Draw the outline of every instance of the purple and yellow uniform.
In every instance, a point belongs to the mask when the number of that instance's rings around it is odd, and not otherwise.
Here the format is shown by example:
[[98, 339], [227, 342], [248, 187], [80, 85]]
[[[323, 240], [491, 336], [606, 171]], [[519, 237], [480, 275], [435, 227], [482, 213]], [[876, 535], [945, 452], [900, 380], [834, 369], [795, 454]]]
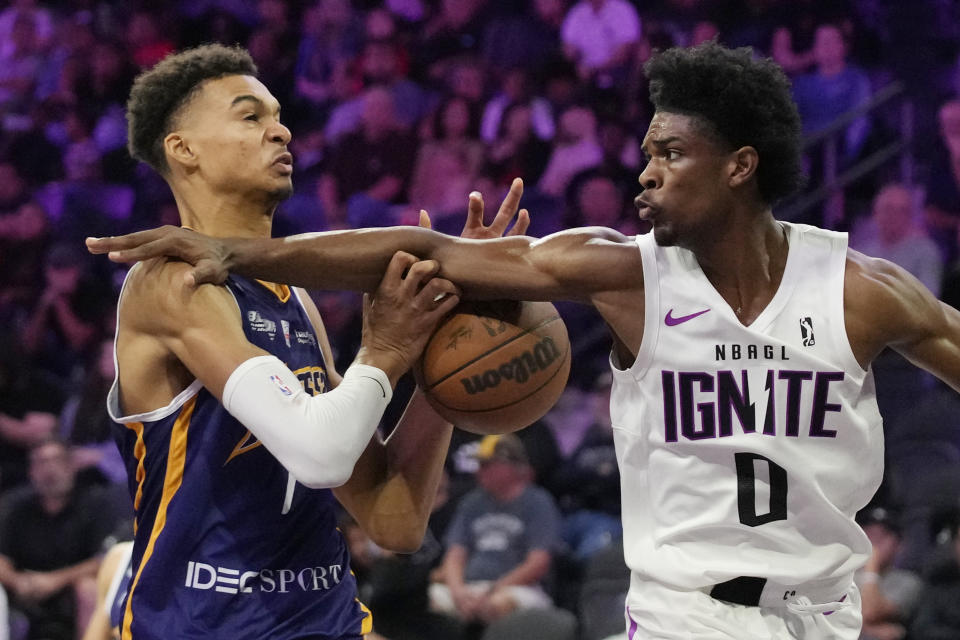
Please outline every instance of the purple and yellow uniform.
[[[337, 506], [331, 490], [305, 488], [196, 380], [165, 407], [145, 414], [122, 416], [116, 381], [108, 399], [111, 416], [117, 421], [116, 438], [127, 466], [136, 519], [131, 581], [122, 618], [122, 639], [189, 638], [353, 640], [372, 630], [371, 612], [357, 599], [356, 580], [350, 570], [346, 542], [337, 527]], [[231, 275], [226, 284], [236, 300], [247, 339], [285, 362], [311, 396], [328, 390], [327, 370], [314, 328], [296, 292], [283, 285], [274, 289], [258, 282]]]

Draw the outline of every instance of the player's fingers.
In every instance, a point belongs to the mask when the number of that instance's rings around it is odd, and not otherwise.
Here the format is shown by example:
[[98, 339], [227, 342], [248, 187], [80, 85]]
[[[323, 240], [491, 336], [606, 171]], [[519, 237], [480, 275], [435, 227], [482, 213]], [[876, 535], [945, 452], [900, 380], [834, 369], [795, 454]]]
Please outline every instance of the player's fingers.
[[481, 227], [483, 226], [484, 206], [482, 195], [479, 191], [474, 191], [469, 194], [468, 203], [467, 216], [464, 228], [464, 232]]
[[460, 289], [452, 282], [444, 278], [434, 277], [424, 284], [422, 288], [417, 294], [416, 298], [417, 306], [424, 309], [431, 310], [439, 306], [446, 297], [451, 296], [459, 296], [461, 293]]
[[411, 254], [401, 251], [397, 251], [392, 257], [381, 281], [380, 288], [387, 287], [398, 287], [402, 285], [405, 276], [409, 268], [417, 262], [417, 258]]
[[417, 295], [423, 285], [427, 283], [439, 270], [439, 263], [435, 260], [423, 260], [416, 262], [410, 266], [405, 277], [404, 277], [402, 286], [407, 295], [412, 297]]
[[220, 284], [226, 280], [228, 273], [223, 267], [221, 262], [207, 258], [203, 258], [198, 260], [193, 270], [186, 275], [193, 281], [187, 283], [196, 286], [207, 283]]
[[156, 240], [163, 237], [176, 227], [168, 226], [128, 234], [121, 236], [99, 237], [87, 237], [85, 241], [87, 247], [90, 252], [96, 254], [124, 251]]
[[515, 236], [524, 235], [529, 226], [530, 222], [529, 213], [527, 209], [521, 209], [518, 214], [515, 224], [506, 235], [509, 236]]
[[168, 238], [164, 237], [128, 249], [112, 250], [107, 254], [109, 259], [114, 262], [125, 263], [141, 261], [162, 256], [167, 256], [179, 258], [183, 257], [178, 250], [176, 246], [172, 244]]
[[421, 209], [419, 213], [419, 226], [430, 229], [432, 225], [428, 212], [425, 210]]
[[498, 236], [502, 235], [513, 218], [517, 211], [523, 192], [523, 181], [519, 177], [514, 179], [507, 194], [504, 199], [493, 221], [490, 226], [491, 231]]

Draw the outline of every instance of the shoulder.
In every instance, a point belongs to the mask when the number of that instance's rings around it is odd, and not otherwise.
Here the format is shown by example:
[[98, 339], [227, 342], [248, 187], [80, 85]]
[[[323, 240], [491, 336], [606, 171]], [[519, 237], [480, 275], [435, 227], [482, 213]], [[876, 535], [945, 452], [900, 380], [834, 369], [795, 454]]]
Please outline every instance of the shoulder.
[[555, 506], [555, 501], [552, 495], [545, 489], [537, 485], [530, 485], [527, 489], [524, 495], [526, 500], [535, 505], [543, 507], [551, 507]]
[[160, 258], [138, 263], [129, 273], [120, 299], [121, 317], [134, 326], [153, 331], [167, 325], [184, 326], [183, 319], [218, 309], [226, 311], [235, 307], [232, 296], [224, 285], [204, 284], [196, 287], [187, 281], [187, 276], [192, 270], [192, 266], [184, 262]]
[[903, 268], [888, 260], [868, 256], [850, 248], [847, 253], [844, 286], [844, 308], [848, 327], [859, 327], [872, 334], [884, 346], [906, 338], [915, 339], [938, 332], [938, 323], [943, 319], [939, 303], [920, 281]]

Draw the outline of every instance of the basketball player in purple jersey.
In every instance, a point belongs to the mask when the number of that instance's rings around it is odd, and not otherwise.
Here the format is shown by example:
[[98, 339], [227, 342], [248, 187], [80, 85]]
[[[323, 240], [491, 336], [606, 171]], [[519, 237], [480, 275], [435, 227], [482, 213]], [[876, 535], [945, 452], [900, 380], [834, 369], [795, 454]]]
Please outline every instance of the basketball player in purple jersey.
[[[613, 332], [611, 410], [622, 480], [625, 557], [632, 574], [626, 609], [629, 639], [857, 639], [862, 621], [852, 573], [866, 561], [871, 545], [852, 518], [873, 494], [882, 476], [882, 432], [869, 363], [887, 346], [960, 389], [960, 314], [943, 304], [902, 268], [848, 249], [845, 234], [775, 220], [771, 204], [795, 190], [800, 178], [800, 123], [785, 74], [771, 61], [709, 43], [690, 49], [672, 49], [654, 56], [646, 65], [655, 112], [642, 146], [648, 159], [636, 201], [641, 218], [653, 223], [652, 233], [632, 238], [601, 228], [570, 229], [541, 239], [463, 240], [411, 228], [315, 234], [281, 240], [213, 239], [172, 228], [89, 242], [90, 249], [123, 261], [170, 253], [198, 265], [188, 276], [198, 282], [221, 281], [228, 272], [326, 287], [334, 283], [366, 290], [374, 284], [397, 249], [441, 262], [441, 274], [461, 286], [464, 297], [572, 300], [595, 305]], [[518, 206], [521, 185], [515, 183], [500, 212]], [[482, 201], [471, 196], [468, 219], [482, 219]]]
[[[232, 275], [221, 285], [187, 286], [188, 264], [161, 258], [136, 264], [126, 278], [119, 303], [116, 345], [117, 377], [108, 399], [109, 411], [118, 424], [116, 439], [127, 463], [136, 521], [130, 583], [116, 607], [121, 639], [196, 638], [358, 640], [372, 629], [370, 612], [359, 602], [344, 539], [336, 527], [338, 500], [379, 545], [403, 552], [419, 548], [453, 429], [416, 393], [392, 436], [384, 443], [375, 433], [396, 381], [419, 355], [434, 326], [458, 301], [457, 287], [437, 275], [438, 264], [398, 252], [388, 258], [386, 273], [369, 287], [376, 294], [365, 303], [362, 347], [343, 377], [333, 369], [332, 350], [316, 307], [305, 293], [284, 285]], [[240, 49], [211, 45], [172, 55], [136, 79], [128, 105], [130, 152], [157, 170], [171, 186], [184, 225], [211, 236], [269, 237], [274, 207], [291, 193], [290, 131], [281, 123], [279, 103], [258, 79], [250, 55]], [[466, 230], [480, 236], [495, 233], [482, 225]]]

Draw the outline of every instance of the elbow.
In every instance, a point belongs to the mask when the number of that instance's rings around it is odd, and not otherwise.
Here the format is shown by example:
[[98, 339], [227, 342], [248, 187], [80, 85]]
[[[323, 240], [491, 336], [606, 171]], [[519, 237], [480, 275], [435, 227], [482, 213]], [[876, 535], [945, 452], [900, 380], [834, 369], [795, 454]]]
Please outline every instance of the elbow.
[[353, 465], [331, 464], [329, 462], [311, 461], [311, 463], [287, 467], [289, 471], [296, 481], [310, 489], [330, 489], [342, 486], [348, 482], [353, 472]]
[[425, 527], [401, 526], [386, 528], [373, 528], [369, 533], [371, 540], [378, 546], [390, 552], [404, 554], [413, 554], [421, 548], [425, 532]]

